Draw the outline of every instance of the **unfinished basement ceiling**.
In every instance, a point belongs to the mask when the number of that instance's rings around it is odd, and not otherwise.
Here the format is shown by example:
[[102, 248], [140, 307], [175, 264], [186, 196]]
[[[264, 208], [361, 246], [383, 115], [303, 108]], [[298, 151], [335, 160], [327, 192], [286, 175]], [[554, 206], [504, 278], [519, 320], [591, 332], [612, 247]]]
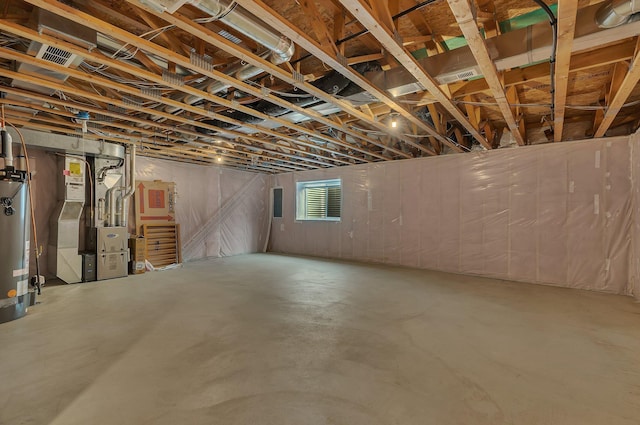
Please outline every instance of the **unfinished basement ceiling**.
[[[640, 125], [640, 61], [637, 53], [640, 22], [632, 17], [608, 29], [597, 25], [599, 11], [612, 1], [546, 2], [559, 21], [554, 85], [551, 80], [552, 29], [548, 16], [535, 0], [391, 0], [269, 0], [265, 2], [250, 0], [90, 0], [86, 1], [6, 0], [0, 14], [0, 83], [7, 121], [19, 127], [127, 144], [137, 143], [140, 155], [273, 173], [502, 148], [633, 133]], [[617, 11], [633, 11], [640, 7], [640, 0], [614, 1]]]

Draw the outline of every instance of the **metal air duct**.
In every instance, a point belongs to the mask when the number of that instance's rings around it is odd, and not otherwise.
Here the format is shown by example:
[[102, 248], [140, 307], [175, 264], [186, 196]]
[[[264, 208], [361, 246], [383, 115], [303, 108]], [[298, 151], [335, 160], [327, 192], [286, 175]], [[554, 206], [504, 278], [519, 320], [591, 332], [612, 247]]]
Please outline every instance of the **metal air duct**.
[[295, 49], [294, 45], [288, 38], [276, 33], [261, 22], [256, 20], [253, 16], [237, 5], [235, 1], [221, 0], [190, 0], [192, 4], [204, 12], [210, 14], [213, 20], [219, 20], [242, 34], [266, 47], [272, 51], [271, 60], [273, 64], [280, 64], [289, 61], [293, 54]]
[[637, 20], [636, 13], [640, 12], [640, 0], [610, 0], [600, 8], [596, 14], [596, 22], [600, 28], [613, 28], [627, 23], [633, 20]]
[[127, 228], [129, 209], [129, 200], [135, 191], [135, 175], [136, 153], [136, 146], [131, 144], [129, 151], [129, 162], [126, 168], [126, 186], [120, 189], [121, 194], [118, 197], [116, 201], [116, 210], [115, 225]]
[[[148, 0], [144, 2], [172, 14], [183, 5], [189, 3], [211, 16], [210, 21], [220, 21], [256, 42], [266, 47], [270, 51], [261, 56], [276, 65], [289, 61], [294, 54], [295, 46], [293, 42], [286, 37], [274, 31], [238, 5], [235, 1], [223, 0], [180, 0], [176, 1], [166, 0]], [[260, 68], [237, 61], [224, 72], [242, 81], [256, 76], [264, 71]], [[230, 86], [217, 80], [198, 87], [210, 94], [214, 94]], [[191, 95], [184, 98], [185, 103], [194, 104], [204, 98]], [[173, 107], [165, 108], [166, 112], [175, 113], [180, 109]]]

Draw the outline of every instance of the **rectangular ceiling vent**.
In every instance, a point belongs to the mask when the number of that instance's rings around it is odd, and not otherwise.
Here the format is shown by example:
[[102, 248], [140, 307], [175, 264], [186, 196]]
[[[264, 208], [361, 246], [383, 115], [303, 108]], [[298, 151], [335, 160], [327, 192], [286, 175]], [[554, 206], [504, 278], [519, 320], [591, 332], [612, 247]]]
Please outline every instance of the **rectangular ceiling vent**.
[[451, 73], [445, 73], [437, 76], [436, 79], [440, 84], [449, 84], [455, 82], [469, 79], [475, 77], [482, 75], [477, 67], [473, 67], [467, 69], [461, 70]]
[[[39, 33], [52, 37], [90, 51], [97, 47], [97, 33], [95, 29], [76, 23], [40, 8], [35, 7], [29, 25]], [[60, 48], [32, 40], [26, 54], [47, 62], [68, 68], [77, 68], [83, 61], [82, 57]], [[61, 84], [67, 80], [69, 75], [59, 70], [53, 70], [46, 65], [40, 66], [17, 62], [16, 67], [17, 72], [27, 74], [39, 76], [44, 81], [51, 81]], [[46, 83], [40, 84], [25, 82], [15, 79], [11, 86], [48, 95], [54, 94], [55, 90], [49, 87]]]
[[230, 33], [224, 30], [220, 30], [218, 33], [219, 35], [228, 40], [236, 44], [240, 44], [242, 41], [242, 40]]
[[36, 55], [36, 59], [37, 58], [57, 64], [63, 66], [67, 67], [74, 61], [77, 56], [71, 53], [53, 46], [45, 45], [41, 45], [40, 49]]

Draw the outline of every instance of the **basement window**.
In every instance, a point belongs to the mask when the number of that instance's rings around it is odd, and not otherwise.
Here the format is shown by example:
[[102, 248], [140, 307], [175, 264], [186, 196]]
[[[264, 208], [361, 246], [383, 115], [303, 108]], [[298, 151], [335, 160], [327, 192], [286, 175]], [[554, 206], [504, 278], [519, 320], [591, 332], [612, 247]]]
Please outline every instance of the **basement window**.
[[301, 182], [296, 182], [296, 203], [297, 211], [296, 216], [297, 220], [340, 221], [341, 211], [341, 179], [326, 180]]

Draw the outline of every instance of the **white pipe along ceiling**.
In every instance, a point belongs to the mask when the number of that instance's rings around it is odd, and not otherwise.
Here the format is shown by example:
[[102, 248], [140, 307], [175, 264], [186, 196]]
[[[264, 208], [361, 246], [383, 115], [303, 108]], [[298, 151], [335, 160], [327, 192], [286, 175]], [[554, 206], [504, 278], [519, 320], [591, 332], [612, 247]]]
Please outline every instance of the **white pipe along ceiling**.
[[[0, 13], [0, 90], [8, 121], [26, 129], [73, 136], [84, 126], [87, 139], [138, 146], [138, 155], [272, 173], [509, 148], [560, 141], [631, 134], [640, 127], [637, 60], [640, 0], [591, 1], [579, 5], [573, 16], [552, 1], [525, 1], [514, 10], [507, 0], [360, 2], [314, 0], [301, 2], [265, 0], [128, 0], [121, 2], [93, 1], [11, 0]], [[554, 30], [540, 5], [560, 23], [573, 22], [571, 38], [558, 32], [557, 52], [554, 56]], [[559, 99], [549, 78], [555, 74], [569, 80]], [[482, 47], [486, 55], [474, 55], [473, 45]], [[464, 16], [465, 33], [455, 16]], [[480, 36], [468, 43], [463, 34]], [[121, 202], [126, 203], [128, 191], [123, 188]], [[77, 119], [78, 113], [90, 118], [85, 123]]]

